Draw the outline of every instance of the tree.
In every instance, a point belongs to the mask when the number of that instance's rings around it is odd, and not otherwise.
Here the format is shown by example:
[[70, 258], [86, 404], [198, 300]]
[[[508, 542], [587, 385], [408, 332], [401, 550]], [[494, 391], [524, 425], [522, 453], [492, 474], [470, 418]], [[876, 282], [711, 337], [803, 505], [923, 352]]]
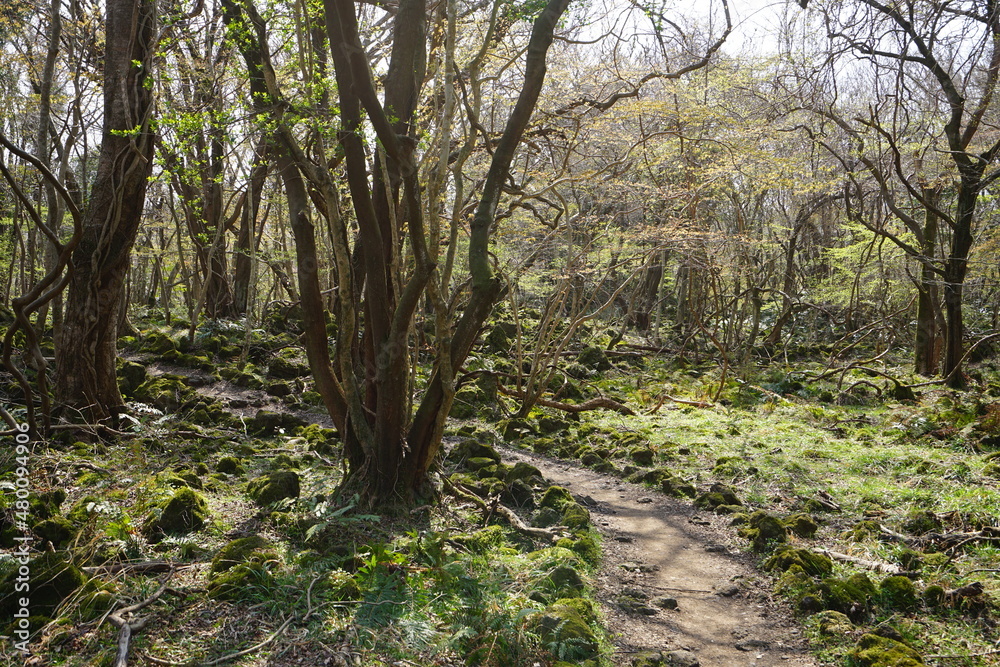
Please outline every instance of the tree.
[[[977, 210], [982, 194], [999, 176], [1000, 145], [990, 118], [1000, 74], [1000, 7], [996, 3], [972, 1], [943, 3], [920, 0], [886, 3], [875, 0], [855, 0], [851, 2], [813, 2], [809, 10], [819, 12], [831, 41], [828, 68], [845, 67], [855, 76], [865, 76], [878, 95], [847, 109], [828, 88], [824, 102], [814, 101], [811, 109], [831, 121], [848, 136], [849, 148], [821, 138], [822, 144], [839, 157], [854, 183], [848, 201], [859, 205], [865, 187], [855, 175], [859, 169], [871, 176], [877, 205], [885, 206], [903, 226], [906, 234], [886, 226], [874, 227], [864, 215], [857, 220], [893, 242], [921, 264], [918, 370], [928, 371], [932, 353], [927, 349], [935, 281], [939, 281], [945, 308], [943, 373], [951, 386], [962, 386], [964, 346], [963, 293], [978, 220]], [[951, 235], [947, 256], [936, 256], [938, 221], [943, 222]], [[855, 60], [845, 65], [840, 56], [853, 53]], [[948, 184], [948, 198], [934, 183]]]
[[83, 215], [81, 235], [73, 255], [62, 330], [56, 344], [56, 366], [55, 395], [58, 402], [92, 420], [104, 420], [116, 415], [122, 403], [116, 375], [116, 343], [120, 309], [124, 307], [123, 286], [131, 251], [142, 217], [147, 181], [152, 165], [154, 135], [152, 129], [153, 96], [149, 80], [154, 54], [157, 17], [156, 4], [142, 0], [106, 0], [104, 76], [104, 121], [101, 150], [91, 192]]

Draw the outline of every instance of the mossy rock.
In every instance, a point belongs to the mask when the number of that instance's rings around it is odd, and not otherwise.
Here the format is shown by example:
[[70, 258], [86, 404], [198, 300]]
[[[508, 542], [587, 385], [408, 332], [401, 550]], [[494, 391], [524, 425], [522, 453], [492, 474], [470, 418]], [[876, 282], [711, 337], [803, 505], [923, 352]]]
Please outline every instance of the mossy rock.
[[534, 628], [545, 644], [564, 646], [564, 653], [561, 657], [575, 661], [584, 660], [597, 657], [598, 651], [598, 641], [593, 631], [575, 606], [559, 601], [546, 608], [535, 621]]
[[934, 608], [943, 605], [947, 599], [947, 595], [946, 591], [942, 586], [935, 584], [927, 586], [923, 592], [922, 597], [924, 603], [927, 607]]
[[990, 462], [983, 466], [982, 470], [982, 474], [985, 476], [995, 478], [1000, 478], [1000, 464]]
[[544, 482], [544, 476], [537, 467], [522, 461], [517, 461], [507, 474], [504, 480], [509, 484], [519, 480], [530, 484]]
[[493, 471], [499, 462], [491, 458], [485, 457], [473, 457], [465, 460], [464, 465], [465, 469], [478, 474], [482, 469], [493, 467]]
[[639, 465], [648, 466], [652, 465], [655, 459], [656, 452], [652, 449], [646, 446], [638, 446], [630, 449], [628, 453], [629, 459]]
[[787, 571], [793, 566], [797, 565], [806, 573], [813, 576], [827, 576], [833, 571], [833, 562], [829, 557], [804, 549], [795, 548], [790, 545], [779, 545], [771, 556], [764, 562], [763, 567], [766, 571], [778, 571], [783, 572]]
[[258, 505], [267, 506], [287, 498], [298, 498], [300, 493], [299, 475], [292, 471], [276, 471], [264, 476], [260, 477], [248, 483], [247, 488], [247, 493]]
[[942, 522], [933, 512], [925, 510], [917, 510], [909, 513], [903, 523], [901, 528], [910, 533], [916, 535], [921, 535], [932, 532], [939, 532], [942, 528]]
[[564, 506], [569, 503], [576, 503], [571, 493], [564, 487], [554, 485], [547, 488], [538, 504], [540, 508], [551, 508], [561, 511]]
[[915, 608], [917, 603], [917, 594], [915, 586], [909, 578], [896, 575], [888, 577], [882, 581], [879, 587], [880, 601], [887, 607], [900, 610], [909, 610]]
[[329, 590], [330, 597], [335, 601], [358, 601], [362, 599], [364, 594], [356, 579], [348, 573], [341, 570], [330, 572], [326, 584]]
[[569, 549], [580, 556], [586, 562], [592, 565], [596, 565], [600, 560], [602, 553], [600, 545], [597, 539], [591, 533], [585, 533], [577, 537], [572, 538], [566, 537], [560, 539], [556, 542], [556, 546]]
[[152, 405], [164, 411], [175, 411], [185, 402], [194, 396], [194, 390], [189, 387], [183, 377], [170, 374], [166, 374], [148, 379], [135, 390], [134, 397], [138, 400]]
[[591, 526], [591, 519], [589, 511], [577, 502], [571, 502], [563, 505], [562, 516], [561, 520], [562, 524], [573, 530], [578, 530], [585, 529]]
[[731, 488], [722, 484], [715, 483], [711, 486], [709, 491], [700, 495], [695, 499], [695, 503], [700, 509], [713, 510], [717, 507], [725, 505], [742, 505], [742, 503]]
[[872, 634], [864, 634], [856, 646], [848, 655], [852, 665], [859, 667], [915, 667], [925, 664], [919, 653], [902, 643], [892, 639]]
[[554, 526], [559, 525], [562, 519], [562, 513], [554, 508], [550, 507], [541, 507], [532, 519], [530, 524], [534, 527], [547, 528]]
[[304, 420], [292, 414], [275, 412], [267, 410], [259, 410], [247, 425], [248, 431], [251, 435], [262, 437], [272, 436], [282, 432], [290, 433], [307, 424]]
[[526, 509], [532, 509], [536, 506], [534, 492], [531, 486], [523, 480], [516, 479], [511, 482], [507, 482], [501, 497], [502, 501], [515, 507]]
[[579, 556], [569, 549], [556, 546], [539, 549], [525, 554], [525, 558], [529, 561], [533, 563], [536, 568], [541, 569], [551, 568], [556, 566], [565, 564], [573, 566], [579, 565], [580, 561]]
[[279, 355], [269, 362], [267, 372], [267, 377], [283, 380], [289, 380], [309, 376], [311, 372], [309, 366], [294, 359]]
[[[741, 536], [751, 541], [752, 547], [755, 551], [764, 551], [769, 544], [787, 542], [787, 531], [781, 519], [760, 509], [752, 513], [747, 519], [745, 524], [737, 531]], [[732, 507], [723, 505], [716, 508], [716, 512], [723, 507]]]
[[203, 497], [191, 488], [185, 486], [177, 491], [145, 523], [146, 532], [155, 534], [157, 531], [164, 534], [185, 534], [202, 529], [209, 514], [208, 507]]
[[501, 463], [501, 455], [492, 447], [477, 440], [472, 438], [468, 438], [460, 442], [447, 453], [446, 460], [453, 463], [462, 463], [470, 459], [479, 458], [488, 458], [494, 463]]
[[854, 629], [854, 625], [848, 616], [840, 612], [832, 610], [827, 610], [816, 614], [810, 619], [815, 623], [820, 634], [830, 636], [842, 637], [848, 634]]
[[[697, 492], [694, 485], [678, 477], [672, 476], [662, 478], [659, 484], [661, 491], [667, 495], [680, 498], [694, 498]], [[742, 505], [718, 505], [713, 509], [717, 513], [732, 513], [722, 508], [729, 508], [736, 507], [742, 509]]]
[[792, 566], [778, 577], [774, 587], [774, 592], [779, 595], [784, 595], [795, 598], [799, 598], [804, 594], [818, 593], [818, 587], [812, 577], [803, 570], [798, 564]]
[[600, 372], [606, 371], [611, 369], [612, 365], [606, 353], [602, 348], [594, 346], [589, 346], [580, 352], [577, 358], [577, 363], [584, 367], [584, 368]]
[[220, 458], [216, 464], [216, 471], [225, 474], [241, 474], [246, 471], [239, 459], [233, 456], [226, 455]]
[[48, 491], [42, 492], [29, 498], [30, 513], [33, 518], [37, 520], [41, 520], [51, 518], [57, 516], [60, 508], [67, 496], [66, 492], [62, 489], [53, 489]]
[[59, 549], [68, 545], [75, 537], [78, 531], [77, 527], [66, 517], [59, 516], [48, 519], [46, 519], [35, 524], [32, 529], [35, 534], [44, 540], [48, 541], [55, 549]]
[[219, 370], [219, 376], [235, 385], [250, 389], [259, 390], [264, 388], [264, 381], [252, 371], [252, 366], [248, 366], [247, 368], [241, 369], [230, 367], [223, 368]]
[[548, 435], [567, 432], [571, 427], [571, 423], [563, 419], [543, 416], [537, 420], [537, 432], [542, 435]]
[[212, 560], [210, 568], [210, 576], [226, 571], [242, 563], [261, 563], [278, 559], [279, 557], [270, 541], [259, 535], [254, 535], [247, 537], [239, 538], [228, 543], [222, 547]]
[[177, 351], [177, 343], [164, 333], [153, 330], [142, 333], [141, 346], [142, 350], [153, 354], [162, 355], [171, 351]]
[[[20, 610], [20, 599], [27, 596], [30, 600], [30, 610], [33, 615], [50, 616], [62, 601], [89, 582], [89, 578], [73, 563], [67, 559], [67, 552], [53, 551], [44, 553], [32, 559], [24, 566], [19, 566], [6, 575], [0, 582], [0, 618], [9, 619]], [[22, 577], [26, 577], [27, 591], [16, 591], [16, 585], [26, 583]]]
[[137, 390], [147, 379], [147, 369], [145, 365], [135, 362], [126, 360], [121, 362], [117, 369], [117, 374], [120, 391], [126, 398], [132, 398]]
[[828, 577], [819, 584], [824, 608], [828, 610], [838, 611], [853, 618], [860, 618], [869, 606], [869, 595], [860, 588], [845, 580], [834, 577]]
[[818, 530], [818, 524], [809, 514], [803, 513], [796, 513], [782, 519], [782, 523], [788, 531], [799, 537], [806, 538], [813, 538]]
[[471, 553], [485, 554], [504, 544], [506, 538], [505, 533], [502, 527], [498, 525], [491, 525], [468, 534], [453, 536], [449, 541], [468, 549]]
[[236, 600], [246, 596], [252, 587], [267, 588], [273, 585], [274, 581], [273, 575], [263, 563], [241, 563], [211, 578], [207, 587], [208, 596], [213, 599], [220, 600]]

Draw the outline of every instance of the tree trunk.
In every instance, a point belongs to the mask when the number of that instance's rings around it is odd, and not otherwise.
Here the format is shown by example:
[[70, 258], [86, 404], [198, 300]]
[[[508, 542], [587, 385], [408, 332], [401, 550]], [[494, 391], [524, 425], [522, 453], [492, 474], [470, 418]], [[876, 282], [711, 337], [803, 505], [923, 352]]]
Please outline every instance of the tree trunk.
[[150, 130], [153, 91], [146, 85], [153, 59], [156, 16], [156, 3], [139, 0], [107, 0], [106, 47], [104, 65], [104, 125], [101, 151], [91, 196], [84, 214], [82, 239], [73, 256], [74, 265], [65, 306], [65, 319], [56, 349], [57, 370], [55, 392], [58, 401], [90, 420], [108, 419], [117, 413], [122, 402], [116, 376], [116, 342], [120, 308], [124, 307], [122, 296], [123, 283], [142, 214], [153, 151], [153, 134]]
[[937, 281], [939, 277], [928, 263], [935, 256], [938, 232], [938, 217], [936, 210], [940, 200], [940, 187], [925, 186], [921, 189], [925, 200], [925, 220], [921, 250], [925, 260], [921, 265], [921, 276], [918, 288], [915, 347], [915, 372], [922, 375], [931, 376], [936, 374], [939, 362], [938, 328], [937, 323], [938, 297]]

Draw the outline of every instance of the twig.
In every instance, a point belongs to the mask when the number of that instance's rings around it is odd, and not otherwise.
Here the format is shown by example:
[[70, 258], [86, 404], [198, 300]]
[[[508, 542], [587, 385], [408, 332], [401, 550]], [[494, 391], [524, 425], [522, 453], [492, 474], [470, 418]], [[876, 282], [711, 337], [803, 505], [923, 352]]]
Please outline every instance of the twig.
[[140, 602], [109, 614], [107, 618], [119, 631], [116, 657], [112, 667], [127, 667], [128, 653], [132, 633], [140, 630], [146, 625], [147, 619], [139, 619], [131, 622], [124, 619], [125, 615], [134, 613], [149, 605], [161, 596], [166, 589], [173, 573], [172, 569], [164, 578], [160, 586], [151, 596]]
[[851, 563], [866, 568], [890, 574], [902, 574], [901, 570], [897, 565], [876, 561], [867, 560], [854, 557], [846, 554], [835, 552], [823, 548], [819, 548], [814, 551], [837, 561]]

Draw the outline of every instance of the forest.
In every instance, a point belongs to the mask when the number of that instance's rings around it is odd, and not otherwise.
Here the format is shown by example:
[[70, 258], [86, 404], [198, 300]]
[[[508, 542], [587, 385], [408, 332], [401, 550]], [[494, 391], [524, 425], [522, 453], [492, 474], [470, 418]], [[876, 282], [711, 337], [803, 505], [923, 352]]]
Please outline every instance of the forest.
[[0, 565], [0, 663], [14, 665], [262, 665], [560, 667], [757, 665], [887, 667], [1000, 665], [1000, 66], [1000, 5], [994, 0], [714, 0], [699, 3], [641, 0], [8, 0], [0, 6]]

